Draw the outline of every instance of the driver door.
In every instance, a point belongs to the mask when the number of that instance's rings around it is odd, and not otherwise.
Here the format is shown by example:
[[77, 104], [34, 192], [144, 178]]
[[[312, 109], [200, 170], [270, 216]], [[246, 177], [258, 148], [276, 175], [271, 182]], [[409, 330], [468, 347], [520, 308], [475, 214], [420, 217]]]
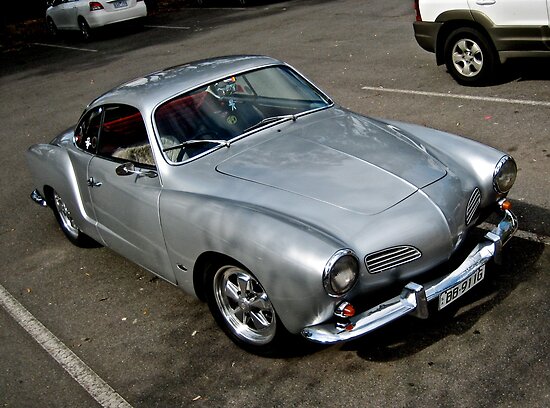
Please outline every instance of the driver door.
[[[175, 278], [169, 263], [160, 223], [159, 200], [162, 188], [156, 169], [145, 127], [141, 114], [137, 109], [126, 105], [108, 105], [103, 107], [104, 113], [97, 148], [97, 153], [89, 163], [87, 181], [99, 232], [106, 245], [131, 260], [173, 282]], [[116, 169], [127, 161], [135, 165], [135, 173], [126, 175], [117, 175]]]

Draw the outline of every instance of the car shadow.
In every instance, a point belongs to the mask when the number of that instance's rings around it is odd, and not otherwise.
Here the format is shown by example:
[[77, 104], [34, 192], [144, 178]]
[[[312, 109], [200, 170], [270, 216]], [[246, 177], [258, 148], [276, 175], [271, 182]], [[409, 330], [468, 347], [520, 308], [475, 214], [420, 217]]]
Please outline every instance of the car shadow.
[[494, 85], [500, 85], [517, 81], [517, 82], [543, 80], [550, 80], [550, 57], [548, 58], [526, 58], [510, 59], [500, 67], [499, 72], [493, 84]]

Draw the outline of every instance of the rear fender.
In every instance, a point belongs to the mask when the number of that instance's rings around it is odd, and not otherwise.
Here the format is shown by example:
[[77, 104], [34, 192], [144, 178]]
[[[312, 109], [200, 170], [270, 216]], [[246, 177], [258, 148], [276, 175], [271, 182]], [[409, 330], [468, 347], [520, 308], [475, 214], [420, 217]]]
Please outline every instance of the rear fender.
[[86, 214], [82, 200], [82, 196], [77, 182], [72, 164], [66, 149], [63, 147], [51, 144], [37, 144], [30, 147], [26, 153], [26, 157], [33, 180], [35, 186], [46, 199], [49, 205], [52, 206], [51, 189], [54, 189], [63, 199], [75, 221], [79, 228], [86, 234], [99, 242], [103, 242], [100, 237], [95, 226], [95, 221], [92, 214]]

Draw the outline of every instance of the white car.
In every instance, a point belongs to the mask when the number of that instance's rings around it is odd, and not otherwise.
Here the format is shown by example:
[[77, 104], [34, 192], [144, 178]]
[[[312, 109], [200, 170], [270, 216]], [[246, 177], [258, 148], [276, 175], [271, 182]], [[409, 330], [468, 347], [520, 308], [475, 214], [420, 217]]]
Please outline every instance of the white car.
[[419, 45], [426, 50], [435, 53], [438, 65], [446, 64], [449, 73], [462, 85], [474, 85], [488, 82], [498, 66], [509, 58], [518, 57], [550, 57], [550, 29], [549, 24], [550, 0], [415, 0], [416, 18], [414, 25], [415, 36]]
[[54, 36], [58, 30], [79, 30], [85, 39], [89, 39], [91, 35], [91, 30], [111, 24], [147, 17], [147, 7], [144, 0], [101, 0], [95, 1], [73, 0], [52, 0], [46, 12], [46, 19], [49, 30]]

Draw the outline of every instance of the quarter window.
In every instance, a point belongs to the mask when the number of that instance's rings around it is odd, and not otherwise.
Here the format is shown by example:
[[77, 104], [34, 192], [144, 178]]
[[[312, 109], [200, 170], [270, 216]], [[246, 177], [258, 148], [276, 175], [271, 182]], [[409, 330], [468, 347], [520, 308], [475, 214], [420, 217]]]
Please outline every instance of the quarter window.
[[75, 144], [81, 149], [91, 154], [95, 154], [97, 145], [103, 110], [102, 108], [96, 108], [85, 115], [77, 127], [75, 133]]

